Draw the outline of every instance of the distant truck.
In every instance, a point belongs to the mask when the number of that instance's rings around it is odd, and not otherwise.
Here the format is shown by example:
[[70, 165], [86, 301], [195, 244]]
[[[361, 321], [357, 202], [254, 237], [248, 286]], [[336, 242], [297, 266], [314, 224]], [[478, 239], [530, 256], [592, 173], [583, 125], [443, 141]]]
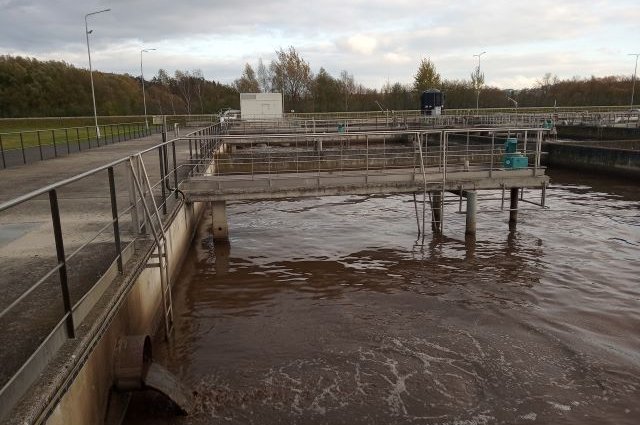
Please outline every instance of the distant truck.
[[421, 111], [423, 115], [431, 115], [435, 116], [441, 114], [444, 107], [444, 93], [439, 90], [435, 89], [430, 89], [422, 92], [420, 99], [421, 107]]

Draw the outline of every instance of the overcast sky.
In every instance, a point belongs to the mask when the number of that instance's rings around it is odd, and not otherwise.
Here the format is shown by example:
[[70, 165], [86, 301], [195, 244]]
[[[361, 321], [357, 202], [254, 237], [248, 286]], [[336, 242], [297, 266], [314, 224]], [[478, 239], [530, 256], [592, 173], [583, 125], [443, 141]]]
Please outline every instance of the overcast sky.
[[507, 88], [528, 87], [548, 72], [562, 78], [633, 74], [635, 59], [627, 53], [640, 53], [640, 3], [636, 0], [487, 0], [483, 1], [397, 0], [323, 0], [319, 1], [193, 0], [170, 1], [156, 0], [0, 0], [0, 54], [32, 56], [41, 59], [61, 60], [88, 69], [84, 24], [85, 13], [107, 8], [113, 10], [89, 18], [91, 49], [94, 68], [106, 72], [140, 74], [140, 48], [157, 48], [144, 56], [144, 73], [149, 79], [161, 67], [172, 73], [176, 70], [201, 69], [206, 78], [228, 83], [239, 77], [246, 61], [256, 67], [259, 57], [268, 65], [276, 49], [293, 45], [310, 64], [315, 73], [322, 66], [335, 77], [345, 68], [367, 87], [380, 88], [387, 80], [410, 83], [421, 58], [429, 56], [444, 79], [468, 79], [478, 60], [472, 56], [486, 50], [481, 61], [487, 84]]

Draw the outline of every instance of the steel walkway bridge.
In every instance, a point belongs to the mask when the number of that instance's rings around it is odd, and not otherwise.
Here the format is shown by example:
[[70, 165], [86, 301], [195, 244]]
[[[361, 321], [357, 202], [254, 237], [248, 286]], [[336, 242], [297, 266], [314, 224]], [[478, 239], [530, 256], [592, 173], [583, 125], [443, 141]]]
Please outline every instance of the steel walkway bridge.
[[[507, 188], [511, 195], [510, 218], [514, 225], [517, 217], [517, 200], [523, 198], [523, 189], [540, 189], [541, 195], [537, 205], [544, 206], [544, 193], [549, 180], [541, 163], [541, 146], [545, 128], [469, 128], [385, 131], [367, 131], [344, 133], [256, 133], [220, 135], [213, 146], [200, 147], [200, 150], [216, 150], [209, 173], [195, 173], [180, 186], [188, 202], [212, 202], [214, 218], [214, 238], [228, 238], [226, 210], [226, 201], [261, 200], [338, 195], [357, 195], [391, 193], [411, 193], [423, 196], [423, 209], [428, 197], [432, 213], [432, 228], [441, 232], [443, 219], [443, 200], [446, 193], [451, 192], [467, 200], [467, 233], [475, 233], [476, 190], [501, 190], [504, 198]], [[517, 141], [517, 156], [526, 159], [527, 165], [516, 168], [505, 166], [504, 142], [507, 138]]]

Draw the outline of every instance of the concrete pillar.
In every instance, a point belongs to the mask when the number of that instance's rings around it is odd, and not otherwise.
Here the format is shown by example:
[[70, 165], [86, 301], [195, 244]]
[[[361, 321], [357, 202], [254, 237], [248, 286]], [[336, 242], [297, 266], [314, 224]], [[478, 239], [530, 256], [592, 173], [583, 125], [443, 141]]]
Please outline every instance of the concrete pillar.
[[443, 210], [442, 199], [442, 193], [438, 191], [439, 192], [432, 192], [432, 229], [434, 233], [438, 234], [442, 232], [442, 214]]
[[476, 235], [476, 222], [477, 200], [477, 191], [466, 191], [466, 227], [465, 234], [470, 235]]
[[509, 226], [510, 230], [515, 230], [517, 222], [517, 216], [519, 188], [511, 188], [510, 197], [510, 205]]
[[229, 233], [228, 228], [228, 223], [226, 209], [226, 201], [215, 201], [211, 203], [212, 213], [212, 222], [213, 240], [228, 240]]
[[230, 260], [230, 244], [228, 240], [216, 240], [214, 244], [215, 264], [215, 270], [217, 275], [224, 275], [229, 272]]

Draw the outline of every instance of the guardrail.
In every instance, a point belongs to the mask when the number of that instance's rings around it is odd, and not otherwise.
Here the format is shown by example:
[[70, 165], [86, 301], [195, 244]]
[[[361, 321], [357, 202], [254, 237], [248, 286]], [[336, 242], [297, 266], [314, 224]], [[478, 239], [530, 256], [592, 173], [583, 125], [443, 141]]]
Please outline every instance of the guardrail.
[[492, 170], [499, 167], [504, 151], [502, 142], [508, 137], [518, 138], [517, 150], [521, 154], [528, 157], [532, 168], [540, 167], [543, 134], [549, 129], [541, 128], [514, 127], [501, 129], [491, 128], [471, 128], [398, 131], [379, 131], [342, 133], [223, 135], [219, 137], [228, 147], [227, 151], [214, 155], [213, 160], [214, 175], [242, 175], [300, 173], [329, 171], [380, 170], [398, 168], [418, 168], [421, 164], [438, 168], [457, 165]]
[[[558, 114], [580, 112], [578, 113], [588, 112], [590, 113], [623, 112], [639, 108], [640, 106], [635, 106], [631, 108], [628, 105], [624, 106], [583, 106], [561, 107], [529, 107], [483, 108], [478, 109], [472, 108], [459, 108], [453, 109], [445, 108], [442, 112], [443, 115], [456, 115], [465, 116], [488, 115], [506, 113]], [[421, 114], [421, 110], [378, 110], [358, 112], [328, 112], [306, 113], [285, 113], [284, 116], [288, 118], [293, 118], [310, 119], [314, 117], [318, 119], [370, 118], [379, 117], [392, 113], [398, 116], [416, 116]]]
[[[155, 202], [144, 202], [145, 197], [158, 199], [157, 208], [150, 213], [162, 220], [168, 220], [171, 206], [181, 202], [178, 185], [194, 171], [201, 171], [215, 150], [218, 135], [225, 130], [218, 123], [167, 141], [75, 176], [47, 186], [0, 204], [0, 213], [19, 217], [24, 209], [33, 209], [51, 217], [53, 241], [40, 241], [40, 246], [30, 246], [39, 256], [30, 259], [25, 270], [11, 282], [11, 276], [5, 275], [4, 294], [0, 304], [0, 343], [6, 348], [0, 357], [0, 420], [5, 416], [34, 381], [66, 340], [75, 337], [80, 324], [110, 284], [115, 274], [122, 274], [127, 258], [131, 256], [138, 242], [151, 250], [154, 244], [148, 240], [149, 222], [138, 212]], [[131, 177], [132, 157], [139, 158], [135, 163], [147, 162], [150, 190], [142, 196], [136, 196]], [[88, 214], [81, 199], [75, 196], [67, 202], [59, 196], [62, 192], [75, 195], [76, 191], [89, 196], [96, 209]], [[72, 233], [78, 226], [95, 230], [77, 234]], [[27, 277], [44, 267], [43, 272], [29, 281]], [[93, 270], [89, 273], [82, 272], [86, 264]], [[125, 209], [121, 205], [123, 198], [129, 201]], [[50, 235], [50, 231], [42, 230], [43, 236]], [[44, 211], [42, 207], [45, 199], [48, 205]], [[71, 236], [65, 234], [64, 222]], [[96, 281], [90, 278], [97, 276], [103, 276]], [[128, 223], [129, 231], [122, 229]]]
[[34, 162], [82, 151], [96, 147], [148, 136], [161, 131], [161, 125], [152, 125], [146, 126], [144, 122], [126, 122], [128, 123], [108, 124], [100, 125], [101, 137], [97, 137], [96, 126], [75, 127], [8, 132], [0, 133], [0, 161], [2, 168]]
[[[97, 137], [96, 127], [92, 123], [94, 117], [32, 118], [6, 118], [0, 119], [0, 168], [26, 164], [65, 155], [100, 146], [147, 136], [159, 133], [161, 129], [161, 125], [152, 124], [150, 119], [145, 120], [145, 116], [124, 116], [122, 117], [100, 117], [100, 129], [101, 137]], [[182, 128], [207, 126], [217, 122], [217, 115], [175, 115], [167, 117], [167, 123], [170, 129], [177, 125]], [[86, 125], [68, 125], [77, 123]], [[16, 129], [8, 131], [1, 129]], [[127, 121], [133, 118], [136, 121]], [[60, 127], [54, 126], [61, 123]]]

